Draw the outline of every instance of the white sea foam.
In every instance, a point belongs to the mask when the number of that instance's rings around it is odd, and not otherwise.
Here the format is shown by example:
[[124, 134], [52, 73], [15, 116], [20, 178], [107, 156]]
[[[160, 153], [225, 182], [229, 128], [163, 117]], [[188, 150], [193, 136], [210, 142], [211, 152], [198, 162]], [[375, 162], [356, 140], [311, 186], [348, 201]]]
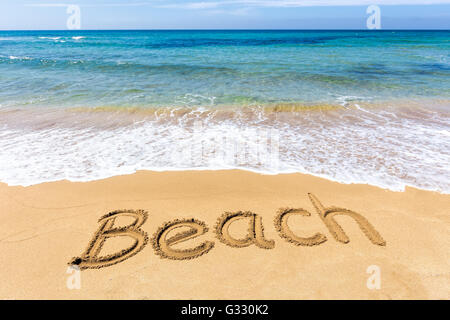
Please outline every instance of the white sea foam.
[[22, 57], [12, 56], [13, 55], [9, 56], [9, 59], [12, 60], [32, 60], [32, 58], [28, 57], [24, 56], [26, 57]]
[[341, 106], [346, 107], [350, 106], [352, 102], [357, 101], [370, 101], [372, 97], [349, 96], [351, 95], [344, 95], [336, 97], [336, 99]]
[[87, 37], [81, 36], [75, 36], [71, 38], [74, 40], [80, 40], [85, 38]]
[[39, 39], [43, 39], [44, 41], [44, 39], [53, 40], [58, 40], [62, 38], [60, 37], [48, 37], [42, 36], [40, 37], [39, 38]]
[[300, 172], [311, 174], [344, 183], [370, 184], [397, 191], [409, 186], [446, 193], [450, 193], [450, 114], [443, 112], [415, 109], [400, 110], [360, 107], [346, 108], [328, 112], [268, 112], [261, 108], [222, 111], [203, 109], [158, 111], [151, 115], [141, 116], [135, 113], [100, 112], [36, 111], [32, 113], [28, 110], [3, 113], [0, 118], [0, 181], [13, 185], [29, 185], [56, 180], [87, 181], [144, 170], [164, 171], [175, 170], [202, 170], [241, 169], [268, 174]]

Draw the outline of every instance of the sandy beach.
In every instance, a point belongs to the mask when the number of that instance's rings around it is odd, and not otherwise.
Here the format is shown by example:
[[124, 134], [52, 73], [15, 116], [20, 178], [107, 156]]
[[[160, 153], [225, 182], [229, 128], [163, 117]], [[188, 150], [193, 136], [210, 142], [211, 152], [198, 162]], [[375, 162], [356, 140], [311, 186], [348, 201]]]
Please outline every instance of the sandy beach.
[[[345, 185], [302, 174], [266, 175], [234, 170], [226, 171], [141, 172], [92, 182], [78, 183], [65, 181], [40, 184], [27, 187], [12, 187], [0, 183], [0, 211], [2, 216], [0, 243], [2, 258], [0, 265], [0, 299], [344, 299], [449, 299], [450, 195], [408, 188], [403, 192], [394, 192], [367, 185]], [[82, 257], [100, 226], [99, 218], [116, 210], [144, 210], [148, 217], [135, 225], [146, 239], [141, 248], [129, 257], [112, 265], [82, 270], [80, 274], [80, 289], [68, 289], [67, 282], [74, 273], [68, 273], [68, 263], [75, 257]], [[126, 235], [121, 237], [112, 236], [99, 243], [97, 255], [91, 253], [91, 259], [101, 260], [102, 256], [119, 253], [134, 244], [132, 238]], [[137, 219], [119, 217], [104, 228], [127, 227]], [[170, 227], [170, 222], [185, 220], [192, 223], [183, 234]], [[344, 234], [330, 230], [330, 221], [320, 216], [320, 212], [328, 212], [330, 218], [341, 227]], [[374, 269], [379, 271], [379, 288], [367, 285]], [[227, 220], [234, 213], [239, 213], [241, 219]], [[161, 240], [164, 231], [171, 233], [167, 241]], [[193, 248], [200, 248], [198, 254], [193, 253]], [[341, 242], [347, 235], [349, 242]]]

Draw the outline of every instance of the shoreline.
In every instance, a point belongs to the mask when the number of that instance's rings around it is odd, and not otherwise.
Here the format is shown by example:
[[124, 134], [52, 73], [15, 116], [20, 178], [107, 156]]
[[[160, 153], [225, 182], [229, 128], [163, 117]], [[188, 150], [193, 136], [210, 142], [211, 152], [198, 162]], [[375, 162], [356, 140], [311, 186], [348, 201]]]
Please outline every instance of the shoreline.
[[[0, 247], [5, 263], [0, 264], [0, 276], [4, 279], [0, 294], [2, 299], [83, 299], [87, 298], [126, 299], [289, 299], [449, 299], [448, 289], [450, 280], [447, 248], [450, 244], [448, 210], [450, 206], [450, 195], [410, 188], [402, 192], [395, 192], [368, 185], [343, 184], [304, 174], [263, 175], [239, 170], [220, 171], [140, 172], [89, 182], [52, 182], [26, 187], [0, 185], [0, 209], [2, 215]], [[70, 275], [68, 264], [72, 258], [82, 256], [99, 226], [98, 220], [108, 213], [123, 209], [147, 211], [149, 215], [140, 228], [149, 241], [131, 257], [108, 266], [81, 271], [81, 288], [70, 290], [66, 284]], [[194, 219], [209, 228], [203, 234], [172, 246], [178, 256], [203, 243], [214, 243], [213, 247], [199, 256], [180, 260], [164, 257], [172, 251], [159, 253], [155, 246], [156, 235], [171, 221]], [[263, 228], [267, 248], [258, 247], [257, 242], [238, 248], [233, 241], [245, 238], [247, 230], [245, 221], [237, 221], [229, 226], [229, 238], [218, 238], [217, 224], [226, 212], [256, 213]], [[340, 216], [335, 219], [349, 239], [347, 243], [341, 242], [321, 218], [309, 194], [314, 195], [324, 208], [337, 207], [349, 210], [365, 218], [386, 243], [373, 241], [350, 216]], [[115, 237], [105, 241], [98, 258], [118, 252], [131, 244], [129, 237]], [[280, 208], [304, 209], [311, 215], [293, 213], [288, 224], [292, 233], [280, 233]], [[378, 266], [381, 273], [381, 289], [369, 289], [367, 283], [372, 266]], [[307, 245], [296, 243], [317, 233], [321, 234], [323, 242]], [[117, 224], [126, 227], [133, 219], [118, 217]]]
[[308, 176], [314, 178], [325, 180], [329, 182], [336, 183], [342, 185], [352, 185], [366, 187], [372, 187], [391, 192], [399, 193], [403, 193], [410, 189], [418, 191], [435, 193], [441, 195], [450, 195], [450, 192], [446, 192], [437, 190], [424, 189], [419, 187], [405, 184], [402, 189], [393, 189], [373, 184], [360, 182], [345, 182], [334, 179], [325, 175], [322, 175], [310, 173], [305, 173], [296, 171], [280, 172], [273, 173], [254, 170], [246, 168], [233, 168], [225, 169], [221, 168], [215, 169], [200, 167], [202, 168], [188, 168], [190, 169], [180, 168], [168, 169], [166, 168], [158, 170], [159, 169], [140, 169], [127, 173], [123, 173], [102, 177], [94, 178], [91, 180], [74, 180], [62, 179], [26, 184], [10, 184], [0, 181], [0, 186], [3, 185], [7, 187], [17, 187], [26, 188], [55, 183], [89, 183], [102, 181], [112, 179], [116, 177], [123, 177], [137, 175], [144, 173], [157, 173], [159, 174], [168, 172], [175, 173], [179, 173], [188, 172], [192, 173], [197, 172], [244, 172], [264, 176], [274, 176], [297, 175]]
[[178, 114], [176, 109], [148, 115], [137, 112], [123, 112], [110, 110], [105, 113], [39, 109], [19, 110], [4, 113], [0, 120], [0, 145], [4, 166], [0, 176], [0, 180], [11, 185], [28, 185], [51, 181], [91, 181], [123, 174], [131, 174], [138, 170], [158, 171], [243, 170], [265, 174], [286, 174], [295, 173], [310, 174], [341, 183], [369, 184], [395, 191], [402, 191], [407, 186], [450, 194], [449, 170], [445, 165], [448, 161], [448, 132], [449, 114], [444, 110], [429, 108], [424, 105], [420, 108], [412, 106], [377, 108], [369, 108], [355, 103], [355, 107], [342, 107], [338, 110], [316, 110], [312, 112], [289, 112], [284, 109], [272, 113], [260, 108], [244, 108], [240, 111], [187, 109]]

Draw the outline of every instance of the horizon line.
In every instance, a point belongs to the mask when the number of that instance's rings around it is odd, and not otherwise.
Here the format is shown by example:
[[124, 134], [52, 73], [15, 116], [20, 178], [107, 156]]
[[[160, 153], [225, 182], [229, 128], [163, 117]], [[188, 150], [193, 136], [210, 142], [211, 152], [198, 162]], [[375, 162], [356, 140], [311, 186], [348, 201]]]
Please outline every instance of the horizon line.
[[141, 29], [125, 28], [123, 29], [0, 29], [0, 32], [5, 31], [59, 31], [57, 32], [66, 31], [70, 32], [91, 31], [365, 31], [369, 32], [398, 31], [450, 31], [450, 29], [431, 28], [421, 29], [397, 28], [399, 29], [369, 29], [365, 28], [357, 29], [338, 29], [340, 28], [332, 29], [303, 29], [281, 28], [266, 29], [260, 28], [239, 29], [217, 28], [189, 28], [185, 29], [181, 28], [169, 28]]

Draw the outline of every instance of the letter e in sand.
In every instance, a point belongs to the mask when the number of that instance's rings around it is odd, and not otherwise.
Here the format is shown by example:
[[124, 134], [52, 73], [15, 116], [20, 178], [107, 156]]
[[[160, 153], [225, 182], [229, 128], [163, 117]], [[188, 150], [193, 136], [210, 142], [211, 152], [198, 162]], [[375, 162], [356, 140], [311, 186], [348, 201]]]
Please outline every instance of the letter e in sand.
[[[214, 246], [214, 242], [206, 241], [194, 248], [190, 249], [175, 249], [171, 246], [197, 237], [206, 233], [208, 229], [205, 223], [194, 219], [190, 219], [188, 220], [175, 220], [167, 223], [156, 232], [153, 238], [153, 246], [157, 254], [164, 258], [178, 260], [193, 259], [209, 252]], [[174, 229], [179, 229], [182, 228], [188, 229], [185, 231], [181, 231], [177, 234], [171, 237], [167, 237]]]

